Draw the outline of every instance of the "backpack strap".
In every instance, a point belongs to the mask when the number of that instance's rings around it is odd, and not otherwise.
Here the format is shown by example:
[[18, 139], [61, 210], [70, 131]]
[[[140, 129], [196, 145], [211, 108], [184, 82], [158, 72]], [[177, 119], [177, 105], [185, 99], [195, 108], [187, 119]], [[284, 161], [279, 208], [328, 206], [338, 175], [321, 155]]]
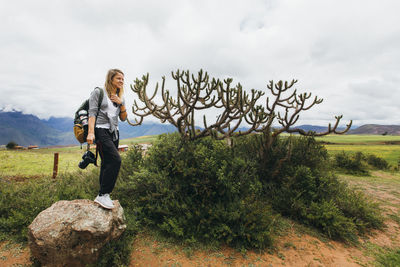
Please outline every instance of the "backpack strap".
[[96, 119], [97, 121], [97, 117], [99, 113], [102, 101], [103, 101], [104, 94], [104, 90], [98, 87], [94, 88], [97, 89], [99, 89], [100, 93], [98, 103], [98, 110], [96, 115]]
[[[98, 109], [95, 119], [95, 126], [96, 124], [97, 118], [100, 110], [101, 104], [103, 100], [104, 96], [104, 90], [98, 87], [94, 88], [100, 90], [100, 93], [98, 103]], [[95, 161], [94, 165], [97, 166], [97, 162], [98, 154], [99, 151], [98, 144], [96, 144], [96, 152]]]

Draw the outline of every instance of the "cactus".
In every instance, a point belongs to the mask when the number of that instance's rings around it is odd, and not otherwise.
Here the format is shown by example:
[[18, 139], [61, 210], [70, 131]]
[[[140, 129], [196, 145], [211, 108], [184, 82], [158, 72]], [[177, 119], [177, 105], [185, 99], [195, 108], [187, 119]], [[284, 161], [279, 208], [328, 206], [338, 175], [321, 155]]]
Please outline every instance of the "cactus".
[[[269, 148], [274, 138], [283, 132], [294, 133], [310, 136], [320, 136], [332, 133], [343, 134], [350, 129], [352, 122], [351, 120], [344, 131], [338, 131], [337, 128], [342, 116], [336, 116], [336, 121], [333, 127], [329, 124], [328, 130], [322, 133], [306, 132], [301, 129], [291, 127], [299, 120], [300, 112], [308, 110], [317, 104], [321, 104], [323, 100], [315, 96], [310, 103], [311, 93], [298, 94], [296, 89], [289, 95], [285, 96], [298, 80], [287, 81], [269, 82], [267, 87], [272, 95], [267, 97], [265, 106], [257, 104], [266, 93], [252, 89], [248, 94], [243, 88], [239, 82], [236, 86], [232, 86], [233, 79], [229, 78], [222, 80], [210, 77], [207, 72], [200, 70], [196, 76], [188, 71], [177, 71], [172, 73], [172, 78], [176, 81], [177, 89], [176, 97], [172, 96], [169, 90], [165, 89], [165, 76], [162, 77], [161, 88], [161, 95], [162, 105], [156, 104], [154, 100], [157, 95], [159, 84], [157, 83], [154, 91], [150, 98], [146, 91], [149, 79], [149, 74], [143, 76], [141, 80], [136, 79], [131, 87], [141, 103], [135, 100], [131, 111], [140, 118], [133, 123], [128, 119], [128, 123], [134, 126], [141, 124], [146, 116], [152, 115], [157, 118], [163, 123], [167, 121], [176, 127], [182, 137], [187, 140], [193, 140], [207, 136], [211, 136], [217, 139], [226, 139], [231, 143], [231, 137], [246, 135], [254, 132], [263, 133], [263, 148]], [[203, 117], [203, 129], [196, 128], [195, 117], [197, 111], [214, 108], [221, 112], [213, 123], [209, 123], [205, 115]], [[236, 131], [243, 122], [248, 125], [247, 131]], [[281, 126], [280, 128], [272, 128], [275, 118]]]
[[[234, 88], [231, 84], [233, 80], [229, 78], [222, 81], [218, 79], [210, 78], [207, 72], [199, 71], [196, 77], [188, 71], [182, 71], [178, 70], [172, 73], [172, 78], [177, 82], [177, 94], [176, 98], [172, 97], [169, 90], [165, 90], [165, 77], [162, 77], [161, 90], [162, 105], [158, 105], [153, 101], [159, 88], [158, 82], [151, 98], [147, 94], [147, 89], [149, 74], [143, 76], [141, 80], [136, 79], [133, 86], [131, 88], [141, 101], [142, 107], [135, 101], [131, 111], [140, 118], [134, 123], [128, 122], [132, 125], [138, 125], [142, 123], [144, 117], [151, 115], [157, 118], [163, 123], [167, 121], [176, 127], [183, 138], [191, 140], [207, 136], [212, 136], [217, 139], [229, 138], [235, 135], [244, 135], [250, 133], [260, 126], [264, 118], [262, 107], [256, 107], [257, 100], [264, 94], [253, 89], [250, 94], [243, 90], [241, 85], [237, 84]], [[211, 125], [204, 114], [203, 118], [203, 129], [196, 129], [195, 125], [195, 112], [211, 108], [215, 108], [223, 111]], [[251, 123], [251, 127], [246, 132], [235, 132], [244, 119]]]
[[[324, 136], [332, 133], [339, 134], [344, 134], [349, 130], [352, 124], [351, 120], [343, 131], [338, 131], [337, 128], [343, 116], [335, 116], [336, 120], [333, 127], [329, 123], [327, 131], [318, 133], [311, 131], [307, 132], [299, 128], [291, 128], [298, 120], [300, 116], [300, 112], [311, 109], [314, 105], [321, 104], [324, 100], [315, 96], [310, 103], [312, 93], [307, 93], [297, 94], [297, 89], [287, 96], [284, 95], [297, 83], [297, 80], [293, 80], [289, 83], [286, 81], [284, 82], [280, 80], [276, 83], [270, 81], [267, 87], [271, 94], [271, 98], [267, 96], [265, 107], [269, 118], [269, 121], [254, 131], [263, 133], [263, 145], [265, 148], [269, 148], [274, 139], [280, 134], [284, 132], [291, 133], [297, 133], [304, 136]], [[272, 129], [272, 124], [276, 118], [281, 127]], [[279, 109], [283, 110], [283, 112], [277, 110]]]

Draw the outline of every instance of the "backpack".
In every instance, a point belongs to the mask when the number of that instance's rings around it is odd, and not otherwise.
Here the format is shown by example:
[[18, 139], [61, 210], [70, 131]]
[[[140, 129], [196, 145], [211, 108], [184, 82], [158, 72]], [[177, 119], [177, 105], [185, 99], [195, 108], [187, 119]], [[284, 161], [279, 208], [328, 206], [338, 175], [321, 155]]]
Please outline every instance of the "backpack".
[[[86, 142], [86, 140], [88, 133], [88, 117], [89, 103], [89, 99], [86, 99], [77, 110], [75, 113], [74, 124], [74, 128], [73, 126], [75, 136], [78, 141], [81, 145]], [[98, 109], [96, 117], [96, 120], [100, 109], [100, 107], [104, 96], [104, 92], [101, 88], [97, 87], [93, 90], [99, 89], [100, 91], [99, 99], [98, 104]]]

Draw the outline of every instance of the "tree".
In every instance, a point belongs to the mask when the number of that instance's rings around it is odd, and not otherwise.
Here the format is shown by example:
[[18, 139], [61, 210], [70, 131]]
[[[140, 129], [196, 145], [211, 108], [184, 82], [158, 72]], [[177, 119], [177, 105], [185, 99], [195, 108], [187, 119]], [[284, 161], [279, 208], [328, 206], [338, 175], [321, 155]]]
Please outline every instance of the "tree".
[[10, 141], [6, 146], [7, 149], [14, 149], [18, 144], [13, 141]]

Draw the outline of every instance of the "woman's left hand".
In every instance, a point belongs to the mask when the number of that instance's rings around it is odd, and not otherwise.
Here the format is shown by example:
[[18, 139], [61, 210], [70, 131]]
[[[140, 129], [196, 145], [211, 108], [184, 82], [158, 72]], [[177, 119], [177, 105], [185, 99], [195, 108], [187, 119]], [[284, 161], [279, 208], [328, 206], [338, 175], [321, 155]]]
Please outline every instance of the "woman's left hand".
[[112, 102], [117, 104], [119, 105], [123, 104], [122, 103], [121, 97], [120, 99], [117, 95], [111, 95], [110, 99]]

